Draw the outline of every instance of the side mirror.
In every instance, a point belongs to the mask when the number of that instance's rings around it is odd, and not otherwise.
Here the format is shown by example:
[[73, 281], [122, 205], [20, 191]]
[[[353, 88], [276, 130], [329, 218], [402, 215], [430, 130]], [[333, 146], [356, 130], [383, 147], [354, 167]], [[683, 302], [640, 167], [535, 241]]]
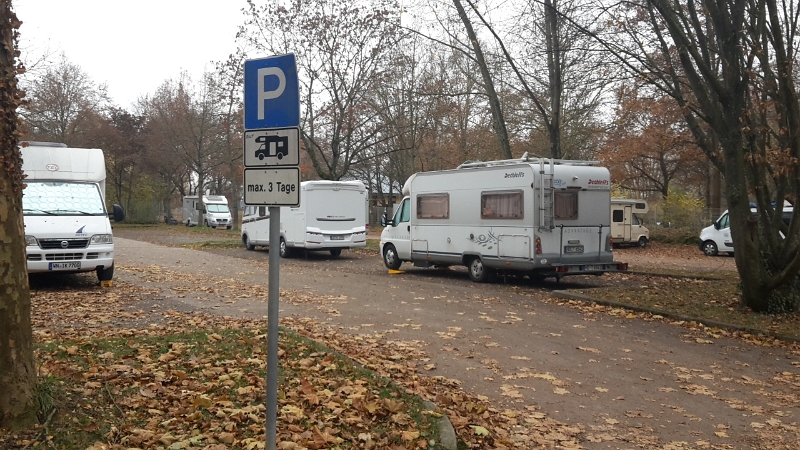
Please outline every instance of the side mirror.
[[719, 222], [714, 222], [714, 227], [716, 230], [720, 230], [720, 226]]
[[113, 207], [113, 211], [112, 216], [115, 222], [119, 222], [124, 221], [125, 217], [125, 214], [123, 208], [119, 205], [114, 203]]
[[387, 215], [387, 214], [384, 214], [381, 218], [381, 226], [386, 227], [390, 222]]

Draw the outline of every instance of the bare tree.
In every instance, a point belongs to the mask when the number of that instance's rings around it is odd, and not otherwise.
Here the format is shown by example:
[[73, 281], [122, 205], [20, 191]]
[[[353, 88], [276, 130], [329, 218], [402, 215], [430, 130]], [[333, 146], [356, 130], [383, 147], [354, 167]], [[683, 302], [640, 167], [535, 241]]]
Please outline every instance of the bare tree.
[[313, 0], [305, 2], [292, 2], [285, 6], [281, 1], [271, 1], [260, 8], [251, 3], [247, 13], [249, 18], [238, 35], [249, 47], [261, 53], [274, 54], [296, 53], [301, 93], [301, 128], [303, 145], [317, 174], [324, 179], [338, 180], [347, 174], [352, 163], [363, 159], [366, 152], [386, 138], [376, 112], [369, 107], [370, 92], [385, 76], [397, 38], [398, 4], [393, 0], [381, 0], [373, 2], [342, 2], [335, 0]]
[[0, 0], [0, 83], [3, 87], [0, 91], [0, 162], [3, 166], [0, 175], [0, 289], [3, 293], [0, 297], [0, 388], [0, 429], [20, 430], [33, 426], [37, 418], [37, 409], [35, 400], [36, 376], [34, 363], [30, 293], [26, 262], [22, 207], [23, 180], [21, 155], [18, 146], [20, 134], [17, 110], [23, 101], [17, 82], [17, 73], [22, 73], [23, 67], [16, 61], [19, 55], [17, 49], [19, 21], [12, 9], [11, 0]]
[[[795, 201], [800, 197], [800, 94], [797, 89], [795, 68], [798, 64], [798, 9], [796, 3], [773, 0], [645, 0], [618, 8], [611, 20], [627, 32], [626, 38], [604, 42], [635, 73], [675, 99], [697, 143], [709, 158], [724, 174], [737, 267], [741, 280], [743, 303], [757, 311], [781, 312], [795, 310], [800, 304], [800, 215], [795, 211], [789, 226], [781, 220], [784, 200]], [[757, 214], [751, 214], [751, 201], [755, 203]]]
[[109, 102], [105, 85], [96, 85], [78, 65], [71, 63], [63, 53], [57, 64], [47, 67], [42, 76], [31, 79], [26, 86], [27, 102], [20, 114], [28, 130], [28, 139], [61, 142], [74, 147], [82, 134], [85, 133], [88, 121], [93, 114], [102, 114]]

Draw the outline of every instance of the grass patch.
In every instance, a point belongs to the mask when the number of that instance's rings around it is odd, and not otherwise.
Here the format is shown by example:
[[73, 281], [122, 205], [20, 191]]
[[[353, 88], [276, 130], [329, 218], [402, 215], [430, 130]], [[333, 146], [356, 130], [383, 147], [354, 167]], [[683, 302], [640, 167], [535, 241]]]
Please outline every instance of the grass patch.
[[[617, 285], [611, 287], [570, 291], [609, 301], [696, 318], [698, 320], [711, 320], [759, 331], [767, 335], [777, 335], [800, 340], [800, 314], [773, 315], [757, 313], [740, 304], [739, 278], [735, 273], [719, 274], [712, 278], [698, 278], [686, 273], [676, 273], [669, 277], [651, 276], [637, 276], [637, 282]], [[626, 276], [617, 273], [616, 277]]]
[[[154, 336], [144, 332], [129, 332], [129, 336], [41, 343], [37, 348], [41, 376], [38, 394], [43, 426], [32, 434], [0, 437], [1, 448], [40, 448], [44, 446], [68, 450], [104, 448], [201, 448], [217, 444], [222, 448], [253, 448], [265, 441], [266, 335], [263, 329], [210, 329], [202, 331]], [[313, 341], [286, 329], [280, 329], [277, 441], [308, 448], [360, 448], [369, 442], [370, 448], [384, 448], [396, 445], [417, 447], [422, 440], [427, 448], [437, 448], [438, 434], [434, 416], [426, 412], [420, 398], [408, 394], [405, 389]]]

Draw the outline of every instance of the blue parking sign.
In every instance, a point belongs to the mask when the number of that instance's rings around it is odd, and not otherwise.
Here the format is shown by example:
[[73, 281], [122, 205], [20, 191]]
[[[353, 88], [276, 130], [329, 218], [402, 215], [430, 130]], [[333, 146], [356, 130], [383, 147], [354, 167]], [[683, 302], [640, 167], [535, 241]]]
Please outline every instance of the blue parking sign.
[[246, 130], [264, 128], [298, 127], [300, 115], [299, 92], [295, 54], [288, 54], [266, 58], [244, 61], [244, 125]]

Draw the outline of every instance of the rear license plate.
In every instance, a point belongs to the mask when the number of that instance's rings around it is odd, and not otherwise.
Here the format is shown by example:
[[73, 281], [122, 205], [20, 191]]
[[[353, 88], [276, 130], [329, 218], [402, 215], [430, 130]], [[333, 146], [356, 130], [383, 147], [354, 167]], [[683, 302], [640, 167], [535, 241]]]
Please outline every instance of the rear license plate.
[[588, 265], [584, 266], [584, 268], [585, 271], [601, 271], [603, 270], [603, 266], [601, 265]]
[[565, 254], [569, 253], [570, 254], [579, 253], [583, 253], [584, 251], [584, 246], [582, 245], [576, 245], [572, 246], [565, 246], [564, 248], [564, 252]]
[[49, 263], [49, 270], [79, 270], [81, 267], [81, 261], [76, 261], [74, 262], [67, 262]]
[[332, 240], [344, 240], [344, 236], [342, 235], [333, 235], [329, 238]]

